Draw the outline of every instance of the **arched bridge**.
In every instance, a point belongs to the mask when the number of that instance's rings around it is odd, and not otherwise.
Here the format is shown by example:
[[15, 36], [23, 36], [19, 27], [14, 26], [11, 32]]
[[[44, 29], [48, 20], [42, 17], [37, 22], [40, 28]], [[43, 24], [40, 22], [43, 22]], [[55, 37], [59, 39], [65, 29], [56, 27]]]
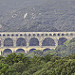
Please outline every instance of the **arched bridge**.
[[43, 50], [50, 49], [54, 49], [58, 46], [56, 45], [63, 45], [64, 42], [68, 40], [72, 40], [70, 39], [75, 38], [75, 32], [0, 32], [0, 54], [3, 55], [5, 54], [3, 53], [9, 52], [7, 53], [17, 52], [15, 53], [20, 52], [26, 52], [26, 53], [30, 51], [31, 50]]

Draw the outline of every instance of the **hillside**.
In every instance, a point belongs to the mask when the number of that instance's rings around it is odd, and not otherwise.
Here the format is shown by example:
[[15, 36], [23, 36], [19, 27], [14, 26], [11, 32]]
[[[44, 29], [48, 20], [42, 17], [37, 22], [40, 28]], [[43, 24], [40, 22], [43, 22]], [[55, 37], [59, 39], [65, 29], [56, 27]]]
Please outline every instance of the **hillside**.
[[23, 31], [27, 32], [40, 31], [40, 32], [45, 31], [43, 32], [48, 31], [54, 32], [61, 31], [75, 31], [75, 1], [73, 0], [37, 0], [39, 1], [35, 0], [16, 0], [16, 3], [15, 0], [9, 1], [10, 0], [5, 1], [7, 0], [3, 0], [1, 1], [0, 2], [0, 31], [19, 31], [23, 32]]

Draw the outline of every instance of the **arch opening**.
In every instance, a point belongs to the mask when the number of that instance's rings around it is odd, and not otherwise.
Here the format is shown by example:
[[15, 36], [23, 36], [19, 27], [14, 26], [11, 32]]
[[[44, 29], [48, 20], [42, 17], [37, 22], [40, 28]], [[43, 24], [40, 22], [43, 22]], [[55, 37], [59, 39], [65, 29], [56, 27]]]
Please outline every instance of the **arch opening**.
[[25, 53], [25, 50], [23, 49], [20, 49], [16, 50], [16, 53]]
[[43, 50], [43, 52], [50, 51], [52, 49], [47, 48]]
[[30, 48], [29, 53], [31, 53], [35, 50], [37, 49], [31, 49]]
[[12, 53], [12, 50], [10, 49], [5, 49], [3, 52], [4, 57], [6, 55], [8, 55]]
[[55, 43], [53, 39], [51, 38], [45, 38], [42, 43], [42, 46], [55, 46]]
[[18, 38], [16, 42], [16, 46], [26, 46], [26, 40], [23, 38]]
[[4, 41], [4, 46], [13, 46], [13, 40], [10, 38], [6, 38]]
[[59, 38], [58, 45], [63, 45], [65, 41], [66, 43], [67, 39], [65, 38]]
[[39, 40], [36, 38], [31, 38], [29, 42], [29, 46], [39, 46]]

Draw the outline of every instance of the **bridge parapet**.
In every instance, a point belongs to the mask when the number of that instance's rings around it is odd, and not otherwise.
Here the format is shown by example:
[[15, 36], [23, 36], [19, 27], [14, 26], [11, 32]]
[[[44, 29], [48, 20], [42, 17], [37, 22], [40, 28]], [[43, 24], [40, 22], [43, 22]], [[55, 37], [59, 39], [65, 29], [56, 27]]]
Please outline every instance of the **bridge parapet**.
[[[13, 36], [18, 37], [25, 36], [56, 36], [54, 35], [59, 36], [65, 36], [63, 35], [68, 36], [75, 35], [75, 32], [1, 32], [0, 34], [1, 38], [3, 36], [8, 37], [8, 36], [12, 37]], [[34, 34], [35, 34], [36, 35], [34, 35]]]

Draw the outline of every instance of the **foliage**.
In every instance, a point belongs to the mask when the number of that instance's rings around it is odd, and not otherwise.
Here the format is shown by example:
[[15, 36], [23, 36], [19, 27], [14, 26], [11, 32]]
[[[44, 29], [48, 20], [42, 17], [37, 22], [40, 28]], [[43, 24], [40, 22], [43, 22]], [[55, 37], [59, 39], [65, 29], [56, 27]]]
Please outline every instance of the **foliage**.
[[67, 41], [63, 44], [65, 45], [61, 45], [57, 46], [56, 51], [58, 56], [60, 56], [64, 57], [72, 54], [75, 53], [75, 38], [71, 39], [73, 40]]
[[18, 63], [20, 61], [28, 63], [28, 59], [29, 60], [26, 56], [23, 55], [25, 54], [21, 54], [21, 53], [17, 55], [18, 54], [13, 53], [7, 56], [3, 59], [0, 61], [3, 63], [10, 64], [8, 65], [13, 65], [14, 63]]
[[69, 55], [71, 56], [67, 56], [62, 58], [57, 56], [51, 55], [49, 54], [43, 57], [43, 56], [38, 57], [40, 56], [35, 56], [31, 58], [27, 57], [22, 54], [17, 54], [19, 55], [15, 54], [11, 54], [6, 57], [3, 57], [0, 61], [1, 62], [0, 65], [0, 75], [74, 75], [75, 73], [75, 65], [74, 67], [75, 63], [75, 54]]
[[1, 56], [0, 55], [0, 60], [5, 57]]
[[13, 68], [9, 68], [11, 67], [7, 64], [5, 64], [1, 63], [0, 66], [0, 75], [8, 75], [12, 74], [15, 70]]
[[71, 41], [70, 39], [70, 43], [75, 42], [75, 38], [74, 37]]

